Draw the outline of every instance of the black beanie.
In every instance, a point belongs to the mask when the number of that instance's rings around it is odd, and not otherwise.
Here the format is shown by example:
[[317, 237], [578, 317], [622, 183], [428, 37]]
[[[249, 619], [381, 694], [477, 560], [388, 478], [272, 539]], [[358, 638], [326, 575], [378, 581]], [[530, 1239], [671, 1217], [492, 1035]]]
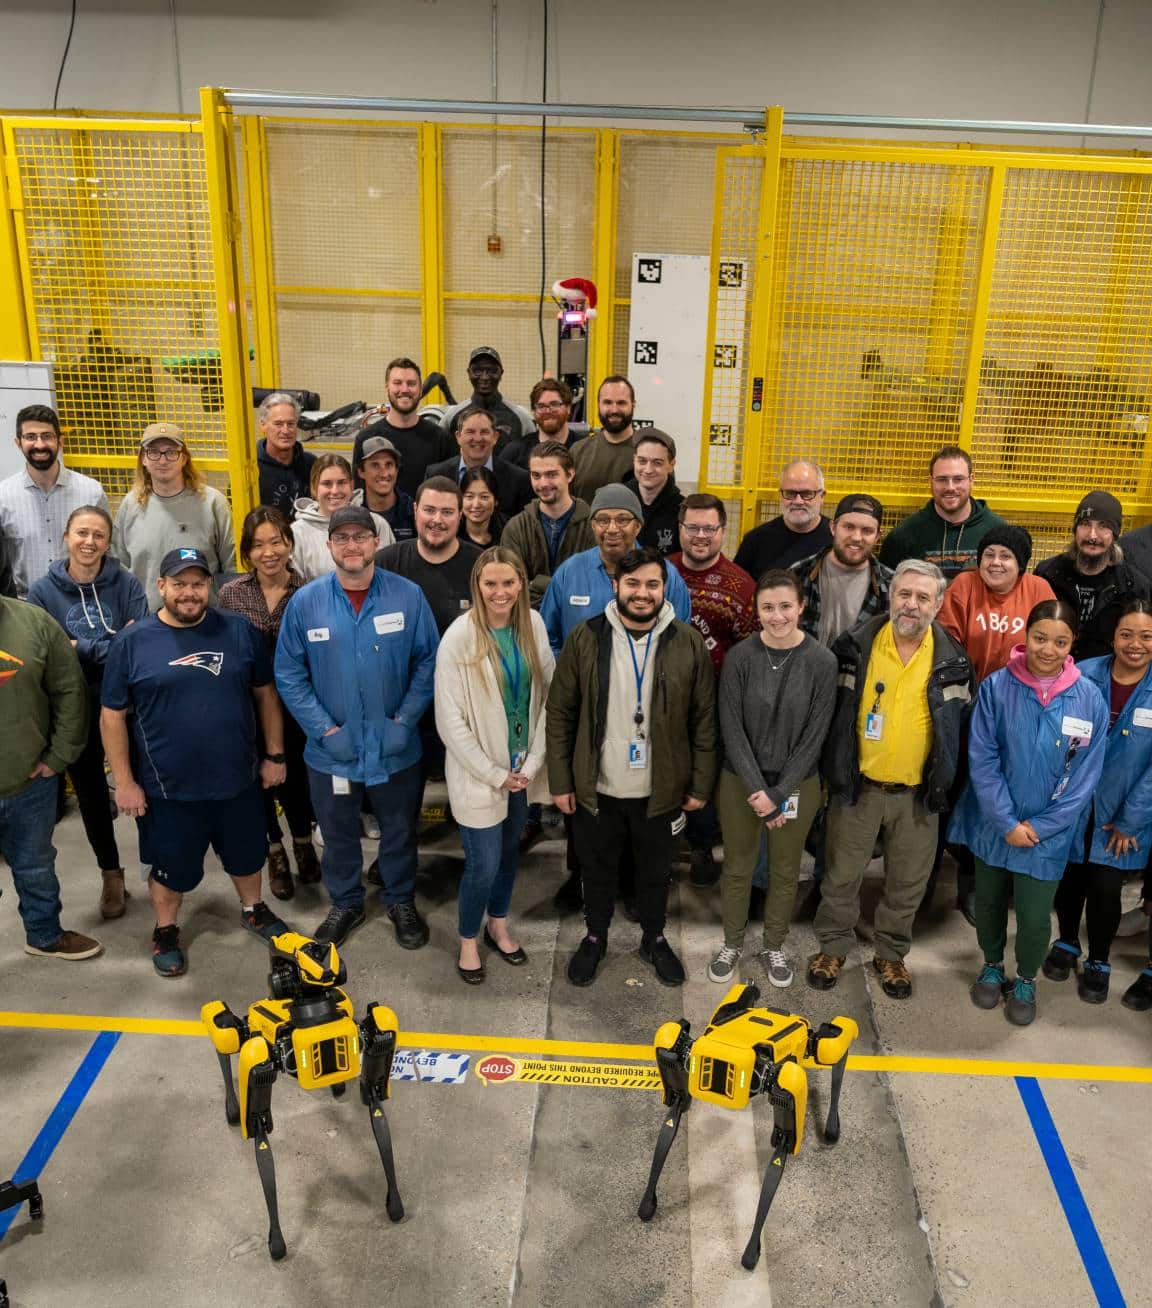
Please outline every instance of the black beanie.
[[1115, 537], [1121, 533], [1123, 511], [1121, 504], [1115, 496], [1105, 490], [1095, 490], [1084, 496], [1077, 509], [1074, 520], [1074, 527], [1085, 521], [1094, 520], [1111, 529]]
[[1021, 527], [1005, 523], [988, 529], [977, 545], [977, 566], [981, 561], [984, 550], [988, 547], [994, 545], [1009, 549], [1016, 558], [1021, 573], [1026, 572], [1032, 553], [1032, 539], [1028, 531]]

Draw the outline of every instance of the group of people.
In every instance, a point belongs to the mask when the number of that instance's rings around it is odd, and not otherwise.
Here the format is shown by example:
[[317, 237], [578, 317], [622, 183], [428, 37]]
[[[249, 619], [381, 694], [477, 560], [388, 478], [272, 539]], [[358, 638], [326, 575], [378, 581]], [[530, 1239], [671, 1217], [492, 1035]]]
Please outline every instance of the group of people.
[[[807, 459], [782, 469], [779, 516], [747, 532], [732, 560], [722, 552], [728, 521], [723, 500], [678, 489], [674, 437], [634, 423], [634, 395], [626, 377], [609, 377], [597, 393], [599, 426], [584, 433], [570, 422], [572, 394], [561, 380], [541, 379], [524, 409], [501, 396], [499, 352], [483, 345], [470, 356], [471, 399], [432, 419], [420, 413], [421, 370], [407, 357], [387, 365], [387, 414], [358, 435], [350, 458], [301, 448], [295, 399], [273, 392], [258, 410], [260, 504], [242, 523], [238, 577], [227, 500], [199, 474], [180, 428], [160, 421], [142, 432], [134, 485], [112, 518], [102, 487], [64, 465], [57, 415], [40, 405], [18, 414], [16, 438], [28, 466], [0, 485], [0, 684], [12, 707], [0, 729], [0, 849], [12, 867], [30, 954], [92, 958], [101, 945], [61, 925], [51, 832], [67, 770], [101, 874], [100, 913], [122, 916], [128, 895], [112, 822], [105, 759], [120, 813], [136, 817], [154, 917], [153, 966], [167, 977], [187, 970], [177, 914], [212, 847], [236, 886], [242, 926], [267, 938], [285, 926], [261, 895], [290, 900], [298, 883], [323, 883], [331, 905], [312, 935], [341, 944], [367, 917], [362, 825], [379, 832], [379, 853], [369, 869], [401, 948], [420, 949], [430, 937], [415, 896], [421, 800], [428, 778], [443, 776], [464, 852], [455, 965], [464, 983], [484, 982], [486, 951], [515, 967], [528, 959], [508, 918], [521, 856], [542, 836], [541, 805], [551, 802], [564, 818], [568, 870], [556, 904], [583, 911], [587, 930], [566, 971], [573, 985], [591, 985], [604, 957], [618, 898], [642, 930], [640, 952], [664, 985], [683, 984], [684, 968], [664, 932], [673, 864], [682, 837], [696, 886], [719, 885], [724, 935], [707, 972], [719, 984], [737, 976], [751, 919], [763, 915], [763, 969], [774, 987], [795, 979], [787, 944], [805, 847], [816, 853], [815, 953], [803, 969], [811, 987], [834, 988], [854, 938], [864, 872], [882, 842], [886, 873], [875, 917], [875, 970], [885, 995], [906, 999], [914, 919], [948, 847], [957, 861], [960, 910], [974, 923], [985, 962], [971, 999], [1021, 1025], [1035, 1018], [1037, 973], [1059, 982], [1077, 972], [1081, 999], [1104, 1000], [1125, 875], [1145, 868], [1152, 826], [1152, 587], [1138, 563], [1152, 557], [1152, 527], [1121, 536], [1121, 504], [1105, 490], [1083, 497], [1067, 551], [1030, 572], [1031, 538], [975, 500], [969, 454], [947, 446], [930, 461], [930, 502], [881, 537], [884, 508], [871, 493], [848, 494], [826, 516], [822, 471]], [[1152, 1008], [1152, 962], [1124, 993], [1128, 1007]], [[1017, 915], [1014, 976], [1004, 960], [1010, 904]]]

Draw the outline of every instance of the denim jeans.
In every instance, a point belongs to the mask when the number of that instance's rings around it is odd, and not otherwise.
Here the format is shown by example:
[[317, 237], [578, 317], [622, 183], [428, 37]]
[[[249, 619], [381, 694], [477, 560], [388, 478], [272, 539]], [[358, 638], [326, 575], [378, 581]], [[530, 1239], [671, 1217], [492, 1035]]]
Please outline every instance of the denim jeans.
[[27, 942], [37, 948], [54, 944], [61, 936], [59, 884], [55, 871], [56, 852], [52, 843], [59, 784], [59, 778], [39, 777], [14, 794], [0, 798], [0, 852], [10, 865]]
[[502, 918], [507, 916], [519, 863], [519, 838], [526, 821], [528, 808], [526, 791], [509, 794], [508, 814], [502, 823], [491, 827], [479, 828], [459, 826], [465, 856], [464, 871], [459, 890], [458, 928], [461, 938], [472, 939], [479, 935], [484, 916]]
[[417, 834], [422, 793], [421, 763], [417, 762], [393, 774], [386, 783], [367, 787], [357, 782], [349, 782], [347, 795], [333, 792], [333, 777], [309, 767], [309, 784], [313, 807], [324, 841], [321, 865], [323, 880], [334, 906], [343, 909], [362, 907], [365, 899], [360, 817], [362, 797], [366, 794], [380, 828], [378, 866], [383, 884], [382, 901], [389, 906], [414, 900], [417, 865]]

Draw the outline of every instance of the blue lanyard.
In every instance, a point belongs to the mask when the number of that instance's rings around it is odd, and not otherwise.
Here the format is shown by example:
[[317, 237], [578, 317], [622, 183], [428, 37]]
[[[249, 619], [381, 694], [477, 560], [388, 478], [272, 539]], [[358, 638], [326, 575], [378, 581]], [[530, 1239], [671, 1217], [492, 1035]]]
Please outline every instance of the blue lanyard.
[[513, 707], [519, 703], [522, 667], [522, 658], [514, 636], [511, 642], [513, 658], [513, 665], [511, 669], [508, 662], [505, 658], [502, 650], [497, 643], [497, 650], [506, 684], [510, 687]]
[[643, 735], [642, 729], [644, 721], [642, 695], [643, 683], [649, 657], [652, 637], [653, 633], [650, 630], [645, 645], [645, 652], [642, 665], [637, 663], [635, 648], [636, 643], [629, 634], [626, 638], [633, 665], [637, 696], [636, 708], [633, 720], [639, 736]]

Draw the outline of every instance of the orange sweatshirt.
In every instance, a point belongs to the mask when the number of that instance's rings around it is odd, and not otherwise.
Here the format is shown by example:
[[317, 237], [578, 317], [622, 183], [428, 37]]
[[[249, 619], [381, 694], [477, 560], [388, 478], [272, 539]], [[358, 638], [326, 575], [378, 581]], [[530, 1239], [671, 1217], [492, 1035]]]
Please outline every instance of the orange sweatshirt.
[[1030, 610], [1041, 601], [1056, 598], [1047, 581], [1032, 574], [1023, 574], [1008, 594], [1000, 595], [990, 590], [976, 569], [959, 573], [947, 589], [938, 620], [947, 632], [963, 645], [980, 681], [1008, 663], [1013, 646], [1024, 642], [1026, 621]]

